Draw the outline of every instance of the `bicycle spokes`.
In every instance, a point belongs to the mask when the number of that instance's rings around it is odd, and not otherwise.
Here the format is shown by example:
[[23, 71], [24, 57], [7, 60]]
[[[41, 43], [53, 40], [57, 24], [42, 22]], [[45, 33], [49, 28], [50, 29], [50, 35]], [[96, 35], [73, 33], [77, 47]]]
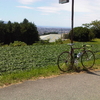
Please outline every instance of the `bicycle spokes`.
[[84, 68], [88, 69], [93, 67], [93, 66], [95, 62], [95, 57], [92, 51], [88, 50], [89, 51], [84, 52], [81, 58], [81, 62]]
[[61, 53], [58, 57], [58, 60], [57, 61], [58, 67], [61, 71], [66, 72], [69, 68], [70, 64], [71, 65], [70, 61], [71, 63], [70, 59], [71, 61], [71, 57], [69, 52], [65, 52]]

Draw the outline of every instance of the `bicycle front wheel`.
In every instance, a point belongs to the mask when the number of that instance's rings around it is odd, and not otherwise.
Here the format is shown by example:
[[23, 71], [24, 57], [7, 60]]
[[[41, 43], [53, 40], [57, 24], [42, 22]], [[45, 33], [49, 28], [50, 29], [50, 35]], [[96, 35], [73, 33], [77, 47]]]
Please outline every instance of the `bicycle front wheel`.
[[95, 57], [93, 52], [89, 50], [87, 51], [85, 51], [81, 57], [81, 61], [82, 65], [85, 69], [89, 69], [92, 68], [95, 63]]
[[71, 64], [70, 65], [71, 61], [71, 56], [69, 52], [65, 51], [66, 52], [62, 52], [58, 57], [57, 63], [58, 67], [61, 71], [66, 72]]

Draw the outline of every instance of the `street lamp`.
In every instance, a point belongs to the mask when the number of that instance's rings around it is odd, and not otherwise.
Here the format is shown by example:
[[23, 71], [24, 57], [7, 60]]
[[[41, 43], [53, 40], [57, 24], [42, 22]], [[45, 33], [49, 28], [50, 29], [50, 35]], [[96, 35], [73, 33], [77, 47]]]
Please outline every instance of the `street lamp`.
[[59, 4], [60, 2], [61, 4], [69, 2], [69, 0], [59, 0]]
[[[74, 0], [72, 0], [72, 14], [71, 18], [72, 16], [71, 21], [71, 27], [72, 31], [71, 36], [71, 43], [73, 43], [73, 32], [74, 20]], [[59, 0], [59, 3], [64, 4], [64, 3], [68, 3], [70, 1], [68, 0]]]

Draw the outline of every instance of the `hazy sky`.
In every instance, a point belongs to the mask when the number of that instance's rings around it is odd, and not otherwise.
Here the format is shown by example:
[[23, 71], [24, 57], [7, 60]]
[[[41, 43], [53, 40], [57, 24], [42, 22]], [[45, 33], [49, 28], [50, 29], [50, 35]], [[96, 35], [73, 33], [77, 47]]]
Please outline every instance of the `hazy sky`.
[[[28, 19], [30, 22], [34, 22], [37, 26], [44, 26], [67, 27], [71, 27], [71, 4], [72, 0], [68, 0], [71, 2], [63, 4], [59, 4], [59, 0], [0, 0], [0, 20], [6, 21], [17, 22], [22, 22], [24, 18]], [[92, 21], [96, 20], [100, 20], [100, 0], [73, 0], [75, 1], [75, 5], [74, 26], [80, 26], [85, 23], [90, 23]]]

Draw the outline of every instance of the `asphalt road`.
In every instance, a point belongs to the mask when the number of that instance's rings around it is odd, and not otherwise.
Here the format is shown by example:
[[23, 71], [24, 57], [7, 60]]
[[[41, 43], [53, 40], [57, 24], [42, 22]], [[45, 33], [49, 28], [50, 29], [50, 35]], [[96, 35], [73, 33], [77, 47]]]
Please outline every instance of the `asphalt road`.
[[20, 84], [16, 84], [8, 87], [2, 88], [0, 90], [0, 100], [100, 100], [100, 71], [96, 71], [98, 72], [92, 72], [76, 74], [64, 74], [56, 77], [44, 79], [41, 79], [33, 81], [32, 80], [26, 81]]

